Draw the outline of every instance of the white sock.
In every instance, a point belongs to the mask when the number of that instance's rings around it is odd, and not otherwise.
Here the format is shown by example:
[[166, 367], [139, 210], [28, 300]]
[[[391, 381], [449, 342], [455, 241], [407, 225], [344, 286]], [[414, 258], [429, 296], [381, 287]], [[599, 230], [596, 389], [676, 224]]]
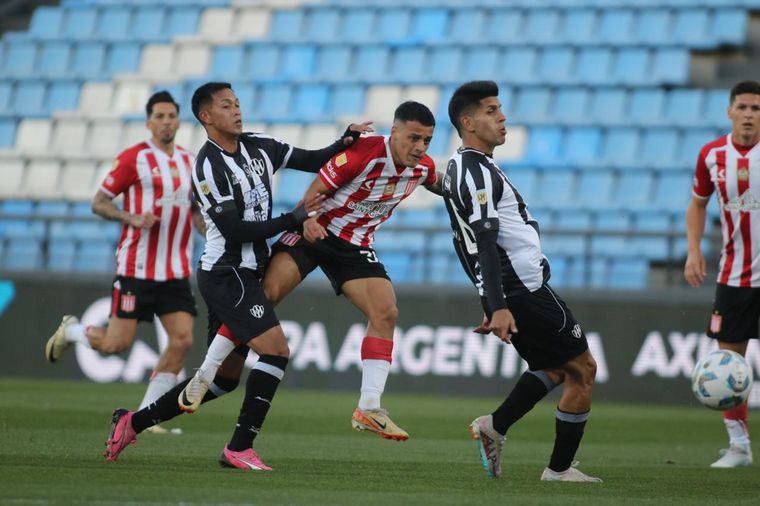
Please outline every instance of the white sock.
[[729, 437], [731, 446], [735, 446], [744, 449], [748, 449], [750, 442], [747, 427], [743, 421], [738, 420], [724, 419], [724, 421]]
[[155, 372], [151, 378], [143, 399], [138, 409], [139, 410], [144, 408], [153, 403], [177, 384], [177, 375], [169, 372]]
[[78, 342], [89, 345], [89, 342], [85, 334], [85, 326], [79, 323], [74, 324], [69, 324], [64, 327], [64, 336], [66, 341], [70, 343], [74, 343]]
[[363, 365], [362, 375], [361, 394], [358, 405], [361, 410], [380, 408], [381, 404], [380, 401], [390, 369], [391, 363], [385, 360], [373, 359], [365, 359], [361, 361]]
[[216, 375], [218, 369], [226, 357], [235, 349], [236, 345], [229, 339], [219, 334], [217, 334], [208, 348], [206, 356], [200, 368], [207, 383], [211, 383]]

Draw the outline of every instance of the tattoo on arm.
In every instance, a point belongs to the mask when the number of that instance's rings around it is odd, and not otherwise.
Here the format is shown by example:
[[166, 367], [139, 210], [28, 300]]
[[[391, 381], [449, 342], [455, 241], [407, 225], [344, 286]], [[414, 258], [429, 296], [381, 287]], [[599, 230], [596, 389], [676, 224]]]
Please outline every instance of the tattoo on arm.
[[443, 176], [441, 173], [437, 173], [436, 181], [433, 184], [425, 186], [427, 190], [437, 195], [441, 196], [443, 195], [442, 191], [442, 186]]
[[124, 223], [128, 221], [130, 214], [119, 208], [114, 204], [112, 197], [101, 191], [98, 191], [92, 201], [92, 212], [110, 221], [116, 221]]
[[192, 209], [192, 220], [195, 227], [199, 234], [205, 237], [207, 229], [205, 222], [199, 208], [197, 204], [194, 203]]

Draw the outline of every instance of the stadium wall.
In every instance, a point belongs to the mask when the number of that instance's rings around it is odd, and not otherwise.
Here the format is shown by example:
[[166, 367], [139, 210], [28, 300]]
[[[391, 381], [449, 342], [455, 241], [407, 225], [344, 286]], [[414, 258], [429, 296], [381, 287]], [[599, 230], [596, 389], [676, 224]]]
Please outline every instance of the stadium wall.
[[[605, 293], [567, 293], [565, 298], [585, 330], [598, 364], [596, 400], [650, 403], [696, 403], [690, 391], [689, 378], [696, 360], [715, 345], [704, 333], [711, 298], [705, 290], [700, 297], [673, 292], [635, 296]], [[17, 278], [0, 282], [0, 376], [17, 376], [90, 380], [100, 382], [145, 382], [166, 339], [160, 327], [140, 324], [135, 345], [123, 355], [106, 357], [80, 345], [55, 365], [46, 364], [43, 351], [45, 342], [65, 313], [75, 314], [86, 324], [101, 324], [107, 319], [110, 307], [106, 279], [74, 282], [70, 279]], [[494, 337], [475, 334], [470, 331], [482, 318], [477, 296], [468, 288], [450, 291], [438, 289], [432, 292], [420, 289], [398, 291], [400, 313], [388, 392], [421, 392], [502, 396], [524, 367], [511, 346], [502, 344]], [[366, 323], [358, 310], [323, 287], [301, 286], [277, 309], [291, 346], [291, 360], [285, 382], [286, 387], [349, 390], [359, 390], [359, 351]], [[201, 302], [195, 328], [195, 344], [187, 364], [188, 368], [199, 365], [204, 354], [206, 330], [205, 307]], [[757, 379], [760, 368], [760, 349], [753, 339], [747, 354]], [[760, 388], [754, 389], [750, 405], [760, 406]], [[249, 356], [249, 366], [256, 359]]]

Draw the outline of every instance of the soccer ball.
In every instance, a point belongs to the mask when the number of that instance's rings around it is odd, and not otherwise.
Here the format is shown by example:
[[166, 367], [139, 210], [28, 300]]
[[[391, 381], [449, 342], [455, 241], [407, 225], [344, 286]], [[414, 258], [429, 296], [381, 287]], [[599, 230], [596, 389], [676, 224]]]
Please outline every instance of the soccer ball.
[[735, 408], [747, 400], [753, 381], [752, 370], [744, 358], [739, 354], [731, 350], [719, 349], [704, 356], [696, 365], [692, 375], [692, 390], [697, 399], [704, 405], [711, 409], [722, 410]]

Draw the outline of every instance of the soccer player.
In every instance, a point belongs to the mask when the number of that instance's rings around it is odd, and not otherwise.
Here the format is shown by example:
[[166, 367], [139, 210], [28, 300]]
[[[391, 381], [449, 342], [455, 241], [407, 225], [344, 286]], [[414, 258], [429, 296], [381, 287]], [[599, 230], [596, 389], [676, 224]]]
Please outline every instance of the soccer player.
[[397, 106], [390, 137], [374, 136], [360, 138], [348, 149], [332, 158], [323, 168], [305, 193], [304, 200], [308, 201], [319, 195], [327, 195], [322, 214], [305, 222], [303, 236], [297, 233], [284, 233], [273, 249], [274, 255], [265, 275], [263, 286], [268, 299], [275, 306], [318, 266], [326, 273], [338, 295], [342, 293], [368, 317], [367, 333], [361, 347], [362, 371], [361, 396], [352, 417], [352, 426], [357, 430], [374, 432], [383, 438], [402, 441], [410, 436], [392, 421], [380, 402], [391, 364], [394, 331], [397, 315], [396, 298], [390, 279], [372, 246], [376, 228], [389, 218], [398, 203], [409, 195], [420, 184], [440, 195], [440, 185], [432, 159], [426, 153], [433, 135], [435, 120], [429, 109], [421, 103], [410, 101]]
[[494, 147], [504, 144], [506, 136], [505, 119], [498, 96], [498, 87], [493, 81], [473, 81], [462, 85], [454, 93], [449, 103], [449, 117], [462, 140], [462, 145], [449, 160], [443, 183], [443, 194], [453, 230], [454, 245], [463, 267], [478, 291], [484, 311], [484, 320], [478, 330], [484, 333], [493, 332], [500, 340], [512, 344], [529, 366], [506, 399], [493, 413], [479, 417], [472, 422], [470, 429], [477, 442], [483, 466], [491, 478], [500, 477], [502, 448], [509, 428], [561, 382], [565, 384], [556, 413], [556, 437], [551, 458], [540, 479], [547, 481], [602, 482], [599, 478], [586, 475], [572, 465], [589, 414], [596, 364], [589, 350], [584, 333], [563, 301], [547, 283], [550, 271], [548, 261], [541, 251], [538, 225], [520, 194], [492, 158]]
[[[757, 242], [760, 237], [760, 219], [757, 214], [760, 209], [760, 161], [758, 157], [760, 136], [760, 82], [743, 80], [731, 89], [727, 113], [732, 125], [731, 132], [703, 146], [697, 160], [693, 188], [693, 195], [686, 212], [688, 252], [684, 270], [685, 279], [693, 287], [701, 286], [706, 276], [706, 263], [700, 247], [706, 220], [706, 207], [713, 192], [717, 190], [723, 245], [720, 258], [715, 295], [707, 335], [717, 340], [719, 349], [727, 349], [745, 355], [749, 339], [758, 338], [760, 311], [760, 249]], [[724, 421], [730, 440], [729, 447], [718, 460], [710, 465], [714, 468], [729, 468], [749, 466], [753, 463], [748, 430], [748, 406], [746, 402], [740, 406], [723, 412]]]
[[[53, 335], [46, 343], [45, 356], [49, 362], [57, 362], [71, 344], [78, 342], [106, 354], [116, 354], [125, 351], [134, 340], [138, 321], [152, 322], [156, 314], [168, 333], [168, 344], [159, 359], [140, 407], [145, 407], [176, 385], [177, 378], [192, 343], [193, 318], [197, 313], [189, 282], [192, 247], [191, 221], [202, 235], [206, 229], [197, 206], [191, 198], [191, 174], [194, 157], [192, 153], [175, 144], [175, 136], [179, 126], [179, 106], [168, 91], [160, 91], [151, 96], [146, 104], [147, 126], [151, 133], [151, 138], [125, 150], [117, 157], [111, 170], [94, 196], [92, 207], [94, 213], [108, 220], [122, 222], [122, 230], [116, 253], [116, 275], [113, 282], [111, 314], [107, 328], [81, 325], [74, 315], [66, 315]], [[124, 193], [124, 210], [118, 208], [112, 200]], [[153, 430], [163, 432], [157, 425]]]
[[[208, 140], [199, 153], [193, 173], [193, 189], [207, 227], [206, 243], [197, 273], [199, 288], [209, 311], [209, 349], [205, 360], [193, 378], [177, 386], [148, 407], [135, 413], [122, 409], [115, 410], [105, 456], [111, 461], [146, 428], [182, 413], [195, 411], [201, 402], [213, 399], [234, 389], [238, 383], [248, 348], [253, 348], [260, 356], [248, 377], [244, 399], [232, 438], [222, 451], [219, 461], [222, 466], [253, 470], [270, 470], [252, 448], [287, 366], [289, 354], [287, 342], [278, 320], [261, 287], [261, 279], [269, 259], [270, 249], [266, 239], [288, 229], [298, 228], [309, 215], [321, 207], [324, 197], [319, 195], [307, 198], [291, 212], [276, 218], [271, 217], [272, 200], [271, 183], [275, 171], [286, 166], [315, 173], [328, 160], [357, 139], [362, 132], [371, 130], [368, 124], [350, 125], [342, 137], [328, 147], [314, 151], [303, 150], [266, 135], [242, 132], [242, 119], [238, 100], [229, 83], [210, 82], [198, 87], [192, 98], [193, 113], [208, 133]], [[220, 364], [234, 349], [234, 358], [220, 371]]]

